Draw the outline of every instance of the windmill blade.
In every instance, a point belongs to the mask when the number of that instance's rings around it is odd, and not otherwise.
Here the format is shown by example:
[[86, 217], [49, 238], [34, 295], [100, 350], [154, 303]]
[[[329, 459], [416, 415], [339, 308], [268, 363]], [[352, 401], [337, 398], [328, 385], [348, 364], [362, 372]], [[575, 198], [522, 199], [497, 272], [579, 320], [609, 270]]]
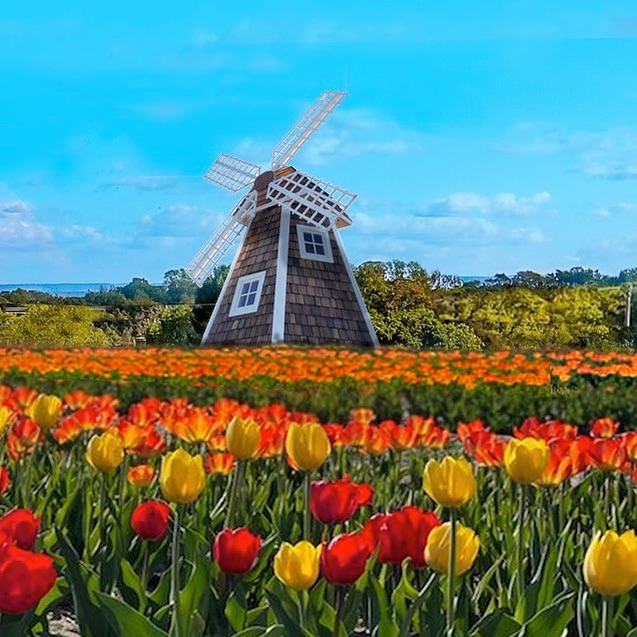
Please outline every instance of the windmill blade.
[[272, 169], [274, 170], [286, 164], [290, 160], [340, 103], [348, 93], [324, 91], [314, 103], [303, 115], [275, 148], [272, 155]]
[[250, 191], [235, 207], [189, 264], [185, 270], [197, 285], [201, 286], [212, 271], [240, 236], [255, 214], [257, 195], [256, 191]]
[[261, 170], [260, 166], [251, 163], [241, 159], [222, 153], [204, 175], [205, 178], [233, 192], [237, 192], [246, 186], [251, 185], [259, 174]]
[[298, 216], [314, 225], [328, 228], [335, 224], [342, 217], [355, 199], [357, 195], [328, 182], [305, 174], [298, 171], [293, 171], [276, 179], [269, 184], [267, 194], [271, 202], [287, 207]]

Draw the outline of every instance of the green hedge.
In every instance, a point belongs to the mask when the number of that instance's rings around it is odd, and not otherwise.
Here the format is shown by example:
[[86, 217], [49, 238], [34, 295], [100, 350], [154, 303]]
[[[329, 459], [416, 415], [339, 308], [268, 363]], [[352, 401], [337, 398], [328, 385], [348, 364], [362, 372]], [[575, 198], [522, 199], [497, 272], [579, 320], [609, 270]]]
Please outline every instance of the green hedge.
[[192, 382], [183, 378], [160, 379], [155, 377], [128, 381], [113, 381], [61, 373], [44, 377], [13, 373], [0, 377], [0, 382], [14, 387], [22, 385], [44, 392], [61, 395], [79, 388], [93, 394], [109, 393], [118, 396], [122, 410], [148, 396], [166, 399], [181, 397], [199, 405], [210, 404], [221, 397], [235, 399], [255, 407], [281, 402], [289, 411], [313, 412], [324, 422], [345, 422], [351, 409], [358, 407], [370, 407], [376, 412], [377, 420], [391, 419], [399, 421], [409, 414], [435, 415], [441, 424], [454, 428], [457, 422], [480, 419], [497, 431], [509, 431], [528, 417], [556, 418], [584, 427], [598, 417], [611, 417], [620, 421], [625, 428], [633, 428], [637, 421], [637, 379], [613, 377], [579, 377], [567, 383], [554, 382], [551, 386], [480, 384], [474, 389], [468, 389], [456, 384], [444, 385], [417, 385], [396, 381], [371, 385], [345, 379], [323, 384], [305, 382], [295, 383], [279, 383], [268, 377], [255, 378], [247, 382], [232, 382], [219, 378], [202, 380], [202, 386], [193, 386]]

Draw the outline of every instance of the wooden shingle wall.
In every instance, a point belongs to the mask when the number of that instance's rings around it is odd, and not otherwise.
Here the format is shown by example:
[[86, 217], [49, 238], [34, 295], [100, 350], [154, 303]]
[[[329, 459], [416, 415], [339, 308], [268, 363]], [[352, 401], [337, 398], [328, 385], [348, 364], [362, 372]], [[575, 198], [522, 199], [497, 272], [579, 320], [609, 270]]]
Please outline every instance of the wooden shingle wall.
[[[220, 305], [206, 340], [203, 344], [263, 344], [271, 342], [272, 332], [272, 323], [280, 217], [279, 206], [258, 212], [249, 227], [234, 269], [223, 296], [219, 301]], [[228, 316], [238, 279], [243, 276], [266, 270], [266, 274], [258, 310], [253, 313], [232, 317]]]
[[304, 344], [346, 344], [362, 346], [372, 346], [373, 342], [348, 275], [344, 260], [346, 256], [341, 254], [338, 244], [330, 230], [330, 239], [334, 263], [330, 263], [301, 258], [296, 227], [298, 224], [307, 225], [293, 213], [290, 218], [290, 240], [288, 262], [285, 326], [285, 342]]

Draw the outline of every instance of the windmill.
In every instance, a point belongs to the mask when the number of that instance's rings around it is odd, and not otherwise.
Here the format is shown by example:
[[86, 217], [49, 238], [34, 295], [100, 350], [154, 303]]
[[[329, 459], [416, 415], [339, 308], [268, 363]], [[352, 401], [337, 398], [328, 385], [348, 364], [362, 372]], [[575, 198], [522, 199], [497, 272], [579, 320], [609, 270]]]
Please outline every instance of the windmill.
[[287, 164], [345, 97], [346, 93], [324, 91], [273, 150], [270, 170], [263, 172], [256, 164], [222, 153], [205, 174], [206, 179], [234, 193], [250, 187], [187, 267], [186, 272], [200, 286], [240, 238], [240, 244], [202, 340], [202, 344], [263, 344], [267, 343], [348, 344], [377, 347], [378, 341], [337, 231], [352, 224], [347, 212], [356, 195], [338, 186], [296, 170]]

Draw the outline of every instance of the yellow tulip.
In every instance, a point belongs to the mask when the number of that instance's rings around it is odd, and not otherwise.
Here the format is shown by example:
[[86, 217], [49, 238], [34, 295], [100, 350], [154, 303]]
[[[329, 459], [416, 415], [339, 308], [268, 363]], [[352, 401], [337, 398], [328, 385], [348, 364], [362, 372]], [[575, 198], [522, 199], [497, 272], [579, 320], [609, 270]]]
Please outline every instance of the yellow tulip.
[[3, 429], [9, 425], [13, 419], [13, 414], [8, 408], [4, 406], [0, 406], [0, 434], [3, 430]]
[[54, 395], [46, 395], [42, 394], [37, 397], [26, 410], [26, 414], [43, 430], [48, 430], [54, 427], [58, 422], [62, 413], [62, 402], [60, 398]]
[[183, 449], [178, 449], [163, 458], [160, 473], [160, 488], [165, 498], [169, 501], [179, 503], [191, 503], [199, 497], [205, 485], [205, 472], [201, 455], [192, 456]]
[[289, 456], [296, 467], [303, 471], [313, 471], [320, 467], [325, 461], [331, 450], [331, 446], [329, 440], [325, 431], [321, 425], [317, 423], [311, 423], [302, 425], [293, 423], [289, 426], [286, 438], [285, 445], [286, 451]]
[[113, 433], [107, 432], [102, 435], [94, 435], [90, 440], [88, 444], [86, 455], [87, 460], [92, 467], [101, 472], [107, 472], [115, 469], [122, 463], [124, 456], [124, 449], [122, 441], [120, 437]]
[[583, 569], [584, 578], [588, 586], [595, 592], [608, 596], [617, 596], [627, 592], [637, 585], [637, 538], [633, 530], [625, 532], [621, 535], [611, 530], [602, 534], [598, 532], [593, 539], [585, 555]]
[[259, 445], [261, 439], [261, 435], [259, 426], [254, 420], [235, 417], [231, 421], [228, 426], [225, 434], [227, 449], [237, 460], [247, 460], [253, 457]]
[[504, 456], [504, 463], [506, 470], [512, 481], [522, 484], [528, 484], [535, 483], [541, 480], [546, 467], [550, 459], [550, 451], [548, 445], [544, 440], [527, 437], [523, 439], [512, 438], [505, 449]]
[[432, 459], [428, 461], [423, 474], [423, 487], [428, 496], [438, 504], [445, 507], [458, 507], [469, 501], [474, 495], [476, 491], [476, 482], [471, 463], [463, 458], [454, 458], [448, 455], [440, 462]]
[[[450, 521], [433, 528], [428, 536], [425, 551], [425, 560], [430, 567], [440, 573], [447, 574], [449, 565], [451, 526]], [[474, 530], [459, 523], [456, 523], [455, 531], [456, 535], [456, 548], [455, 575], [461, 575], [471, 568], [476, 558], [480, 545], [479, 539]]]
[[310, 588], [318, 578], [321, 546], [316, 546], [305, 540], [303, 540], [294, 545], [284, 542], [279, 549], [274, 558], [274, 571], [277, 578], [287, 586], [296, 590], [302, 590]]

